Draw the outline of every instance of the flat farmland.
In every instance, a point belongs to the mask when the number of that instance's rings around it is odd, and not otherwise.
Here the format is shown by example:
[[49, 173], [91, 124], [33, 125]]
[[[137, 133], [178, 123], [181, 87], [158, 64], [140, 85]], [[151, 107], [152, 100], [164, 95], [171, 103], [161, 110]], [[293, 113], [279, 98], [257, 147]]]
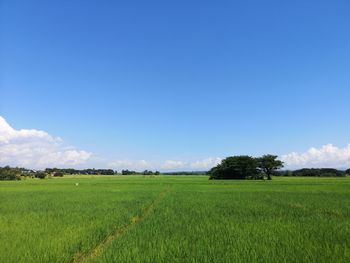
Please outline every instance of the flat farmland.
[[16, 181], [0, 182], [0, 262], [166, 262], [350, 262], [350, 178], [275, 178], [271, 181], [252, 180], [213, 181], [204, 176], [67, 176], [60, 178], [39, 180], [31, 179]]

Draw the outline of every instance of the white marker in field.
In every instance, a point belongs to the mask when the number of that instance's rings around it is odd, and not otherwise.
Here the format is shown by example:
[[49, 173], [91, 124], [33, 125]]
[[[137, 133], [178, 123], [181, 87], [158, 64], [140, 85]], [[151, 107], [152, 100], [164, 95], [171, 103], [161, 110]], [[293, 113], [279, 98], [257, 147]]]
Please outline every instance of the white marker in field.
[[79, 183], [75, 183], [75, 186], [79, 186]]

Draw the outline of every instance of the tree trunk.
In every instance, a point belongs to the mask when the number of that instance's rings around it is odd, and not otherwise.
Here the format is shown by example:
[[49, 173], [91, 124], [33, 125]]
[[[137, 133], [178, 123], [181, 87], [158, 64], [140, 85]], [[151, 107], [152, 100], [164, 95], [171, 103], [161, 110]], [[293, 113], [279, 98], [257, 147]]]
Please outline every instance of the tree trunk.
[[267, 173], [269, 174], [267, 174], [268, 180], [272, 180], [271, 174]]

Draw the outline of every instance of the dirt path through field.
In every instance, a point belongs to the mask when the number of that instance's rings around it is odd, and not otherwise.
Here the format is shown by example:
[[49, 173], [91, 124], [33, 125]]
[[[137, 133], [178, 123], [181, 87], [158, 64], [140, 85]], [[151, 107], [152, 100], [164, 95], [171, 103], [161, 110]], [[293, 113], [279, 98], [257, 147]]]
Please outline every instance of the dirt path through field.
[[82, 263], [97, 256], [113, 241], [117, 239], [127, 231], [131, 227], [139, 223], [144, 219], [152, 212], [155, 207], [165, 196], [171, 189], [171, 187], [168, 187], [160, 193], [152, 202], [149, 206], [145, 208], [141, 215], [136, 215], [131, 218], [129, 223], [127, 223], [120, 227], [114, 232], [109, 235], [100, 243], [88, 251], [84, 253], [78, 252], [73, 257], [72, 263]]

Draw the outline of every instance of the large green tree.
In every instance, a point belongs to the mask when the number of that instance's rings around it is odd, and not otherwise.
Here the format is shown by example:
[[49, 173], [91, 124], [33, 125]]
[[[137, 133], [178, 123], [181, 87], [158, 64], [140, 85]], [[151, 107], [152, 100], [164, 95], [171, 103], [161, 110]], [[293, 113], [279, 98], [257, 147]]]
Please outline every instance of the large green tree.
[[209, 171], [210, 179], [245, 179], [250, 178], [254, 179], [259, 177], [259, 171], [257, 168], [257, 162], [255, 158], [248, 156], [242, 155], [244, 156], [236, 156], [228, 157], [215, 167]]
[[267, 154], [269, 155], [263, 155], [262, 157], [258, 158], [256, 158], [258, 168], [267, 176], [268, 180], [271, 180], [273, 178], [271, 177], [275, 171], [283, 167], [283, 162], [277, 159], [278, 157], [279, 156]]

